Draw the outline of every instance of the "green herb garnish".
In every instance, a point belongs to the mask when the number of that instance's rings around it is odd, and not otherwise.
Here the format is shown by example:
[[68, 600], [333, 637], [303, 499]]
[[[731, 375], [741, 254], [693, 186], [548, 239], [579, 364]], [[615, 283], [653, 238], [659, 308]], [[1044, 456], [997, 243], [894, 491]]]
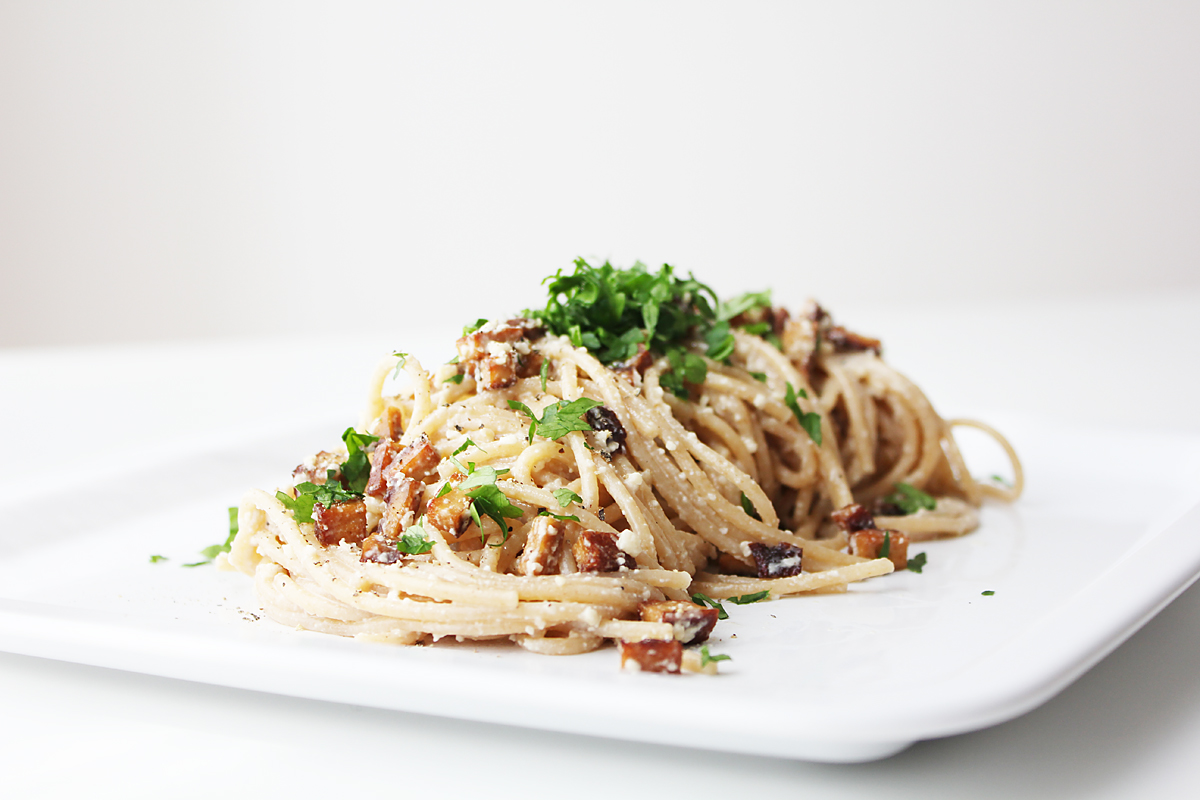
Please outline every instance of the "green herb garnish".
[[747, 495], [743, 492], [741, 495], [740, 503], [745, 513], [756, 520], [761, 521], [761, 517], [751, 502]]
[[936, 501], [932, 496], [906, 483], [897, 483], [893, 492], [884, 498], [884, 502], [896, 505], [902, 509], [906, 515], [915, 513], [923, 509], [936, 510]]
[[276, 491], [276, 499], [292, 512], [296, 522], [313, 522], [312, 512], [315, 505], [319, 504], [328, 508], [338, 503], [357, 498], [358, 494], [344, 490], [334, 478], [335, 470], [329, 470], [326, 484], [319, 485], [308, 482], [303, 482], [295, 486], [296, 495], [295, 499], [282, 491]]
[[728, 598], [729, 602], [740, 605], [755, 603], [767, 599], [770, 595], [770, 590], [765, 590], [760, 592], [732, 597]]
[[592, 426], [585, 420], [587, 410], [602, 404], [588, 398], [580, 398], [569, 402], [561, 400], [544, 408], [540, 419], [524, 402], [508, 400], [509, 407], [526, 415], [530, 420], [529, 441], [531, 444], [536, 433], [548, 439], [556, 440], [573, 431], [588, 431], [593, 430]]
[[771, 289], [760, 292], [749, 292], [731, 300], [719, 304], [718, 319], [724, 321], [730, 320], [739, 315], [755, 308], [765, 307], [769, 308], [771, 304]]
[[433, 549], [434, 542], [429, 539], [428, 534], [424, 526], [424, 516], [409, 527], [396, 542], [396, 547], [399, 552], [411, 555], [425, 554]]
[[821, 416], [815, 412], [803, 412], [798, 403], [798, 397], [808, 398], [806, 390], [802, 388], [798, 393], [789, 381], [786, 385], [785, 403], [792, 412], [800, 424], [815, 444], [822, 446]]
[[995, 595], [995, 592], [991, 590], [986, 590], [982, 592], [981, 593], [982, 596], [991, 596]]
[[890, 531], [884, 531], [884, 540], [878, 552], [878, 558], [886, 558], [890, 557], [891, 545]]
[[543, 393], [547, 392], [547, 386], [549, 363], [549, 359], [543, 358], [539, 374], [540, 378], [540, 385]]
[[[199, 552], [206, 557], [204, 561], [195, 562], [183, 564], [184, 567], [194, 567], [211, 563], [221, 552], [230, 552], [233, 542], [239, 531], [238, 515], [239, 507], [228, 507], [227, 511], [228, 515], [229, 532], [227, 538], [223, 544], [215, 544], [207, 547]], [[152, 555], [149, 563], [156, 563], [167, 560], [166, 556]]]
[[468, 476], [456, 487], [471, 499], [470, 513], [480, 532], [481, 540], [486, 541], [480, 515], [489, 517], [499, 526], [503, 535], [502, 542], [506, 540], [510, 530], [504, 519], [508, 518], [517, 519], [523, 516], [523, 510], [511, 502], [496, 484], [497, 476], [509, 473], [507, 469], [498, 470], [489, 466], [476, 468], [473, 462], [468, 465]]
[[538, 511], [538, 516], [548, 516], [561, 521], [569, 521], [580, 522], [580, 517], [573, 515], [560, 515], [543, 508]]
[[478, 318], [473, 324], [469, 324], [463, 327], [463, 336], [466, 336], [482, 328], [489, 321], [485, 318]]
[[461, 384], [465, 377], [465, 373], [457, 373], [445, 379], [444, 383], [456, 384]]
[[361, 433], [350, 427], [343, 432], [342, 437], [349, 454], [347, 459], [341, 466], [342, 475], [347, 490], [355, 494], [361, 495], [365, 490], [369, 477], [371, 465], [370, 460], [365, 448], [372, 443], [377, 441], [379, 437]]
[[167, 556], [159, 555], [154, 554], [149, 557], [149, 563], [153, 564], [168, 560]]
[[553, 490], [553, 494], [561, 508], [566, 508], [572, 503], [582, 503], [582, 497], [569, 488], [565, 487]]
[[691, 596], [691, 601], [697, 605], [706, 605], [717, 610], [719, 620], [727, 619], [728, 615], [723, 605], [718, 601], [702, 593], [694, 593]]
[[927, 561], [927, 556], [925, 552], [922, 552], [909, 559], [907, 563], [907, 569], [918, 574], [922, 573]]
[[707, 645], [703, 645], [700, 650], [701, 656], [701, 669], [710, 663], [731, 660], [731, 656], [723, 654], [714, 655], [710, 654]]
[[392, 373], [392, 378], [397, 379], [401, 371], [402, 371], [406, 364], [408, 353], [397, 351], [391, 354], [399, 359]]
[[767, 382], [767, 374], [762, 372], [754, 372], [752, 371], [748, 373], [756, 380], [763, 383]]

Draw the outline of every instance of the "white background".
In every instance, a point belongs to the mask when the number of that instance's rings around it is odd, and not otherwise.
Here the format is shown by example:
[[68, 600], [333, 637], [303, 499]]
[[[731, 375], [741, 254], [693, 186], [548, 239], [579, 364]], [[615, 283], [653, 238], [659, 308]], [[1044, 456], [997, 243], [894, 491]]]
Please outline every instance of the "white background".
[[392, 331], [413, 323], [452, 330], [467, 320], [517, 310], [538, 301], [537, 281], [578, 256], [677, 264], [727, 292], [771, 286], [790, 304], [814, 294], [834, 309], [1070, 296], [1200, 288], [1200, 7], [1193, 3], [325, 3], [6, 2], [0, 12], [0, 345]]

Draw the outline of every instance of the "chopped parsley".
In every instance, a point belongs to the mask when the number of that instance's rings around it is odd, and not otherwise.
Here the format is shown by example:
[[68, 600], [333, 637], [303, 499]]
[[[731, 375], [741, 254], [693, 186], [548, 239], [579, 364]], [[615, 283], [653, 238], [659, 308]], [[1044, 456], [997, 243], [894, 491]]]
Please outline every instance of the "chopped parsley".
[[584, 419], [588, 410], [602, 404], [589, 398], [580, 398], [571, 402], [560, 400], [544, 409], [540, 418], [523, 402], [508, 400], [509, 407], [526, 415], [531, 420], [528, 439], [531, 444], [535, 435], [539, 434], [548, 439], [556, 440], [573, 431], [592, 431], [592, 426]]
[[544, 508], [538, 510], [538, 516], [547, 516], [562, 521], [569, 521], [580, 522], [580, 517], [573, 515], [562, 515], [556, 514]]
[[998, 474], [994, 474], [990, 476], [990, 480], [994, 482], [1007, 488], [1011, 488], [1012, 484], [1004, 478]]
[[335, 471], [329, 469], [327, 483], [319, 485], [304, 481], [295, 487], [297, 495], [295, 499], [281, 491], [276, 491], [276, 499], [292, 512], [297, 522], [313, 522], [312, 513], [314, 506], [318, 503], [327, 508], [340, 502], [355, 499], [358, 494], [344, 490], [334, 478]]
[[482, 328], [489, 321], [485, 318], [478, 318], [473, 324], [469, 324], [463, 327], [463, 336], [466, 336]]
[[921, 574], [927, 562], [927, 556], [925, 552], [922, 552], [909, 559], [907, 563], [907, 569], [913, 572]]
[[149, 563], [153, 564], [168, 560], [166, 556], [154, 554], [149, 557]]
[[478, 467], [472, 462], [468, 466], [468, 476], [456, 487], [471, 499], [470, 514], [480, 531], [481, 540], [486, 541], [480, 516], [488, 516], [498, 525], [502, 532], [502, 542], [506, 540], [510, 530], [505, 518], [518, 519], [523, 516], [523, 510], [511, 502], [496, 484], [497, 476], [509, 473], [507, 469], [498, 470], [490, 466]]
[[455, 373], [455, 374], [445, 379], [444, 383], [457, 384], [461, 384], [465, 376], [465, 373]]
[[982, 592], [981, 593], [982, 596], [994, 596], [995, 592], [991, 590], [986, 590]]
[[769, 598], [770, 594], [770, 590], [764, 590], [760, 592], [732, 597], [728, 598], [729, 602], [740, 605], [755, 603]]
[[355, 494], [361, 495], [365, 490], [369, 477], [371, 465], [370, 460], [365, 448], [375, 441], [380, 437], [358, 432], [351, 426], [343, 432], [342, 437], [349, 454], [347, 459], [342, 465], [341, 469], [346, 489]]
[[547, 383], [550, 360], [546, 358], [543, 358], [539, 374], [541, 390], [544, 394], [547, 390]]
[[399, 552], [411, 555], [417, 555], [427, 553], [433, 549], [434, 542], [429, 539], [428, 534], [424, 526], [424, 516], [409, 527], [396, 542], [396, 547]]
[[[183, 564], [184, 567], [195, 567], [211, 563], [221, 552], [230, 552], [233, 542], [239, 531], [238, 515], [239, 507], [228, 507], [227, 511], [228, 515], [229, 533], [224, 543], [211, 545], [200, 551], [206, 560], [191, 563]], [[149, 563], [156, 563], [167, 560], [166, 556], [152, 555]]]
[[906, 515], [916, 513], [923, 509], [932, 511], [936, 509], [936, 501], [932, 496], [906, 483], [897, 483], [893, 492], [884, 498], [884, 502], [896, 505], [902, 509]]
[[886, 558], [890, 557], [891, 551], [891, 542], [890, 531], [884, 531], [884, 540], [878, 552], [878, 558]]
[[797, 392], [790, 382], [786, 384], [786, 391], [784, 402], [793, 413], [801, 426], [816, 445], [821, 446], [822, 442], [821, 420], [820, 415], [815, 412], [803, 412], [798, 403], [798, 397], [808, 398], [807, 392], [802, 388]]
[[731, 656], [723, 654], [714, 655], [710, 654], [707, 645], [703, 645], [700, 650], [701, 658], [701, 667], [704, 667], [711, 663], [722, 661], [732, 660]]
[[561, 508], [566, 508], [572, 503], [582, 503], [582, 497], [569, 488], [565, 487], [553, 490], [553, 494]]
[[716, 361], [725, 361], [733, 353], [736, 342], [728, 322], [722, 321], [717, 323], [705, 333], [704, 338], [707, 348], [706, 355]]
[[743, 492], [740, 499], [741, 506], [747, 515], [756, 520], [761, 521], [761, 517], [751, 502], [747, 495]]
[[401, 371], [402, 371], [406, 364], [408, 354], [400, 351], [396, 351], [391, 354], [399, 359], [392, 374], [392, 379], [397, 379]]
[[460, 454], [467, 450], [469, 447], [473, 447], [481, 451], [486, 453], [487, 451], [472, 440], [473, 439], [467, 438], [462, 445], [461, 445], [452, 453], [452, 457]]
[[723, 605], [718, 601], [702, 593], [698, 593], [691, 594], [691, 601], [697, 605], [706, 605], [717, 610], [719, 620], [727, 619], [728, 615]]
[[756, 372], [752, 371], [748, 373], [756, 380], [763, 383], [767, 382], [767, 374], [762, 372]]

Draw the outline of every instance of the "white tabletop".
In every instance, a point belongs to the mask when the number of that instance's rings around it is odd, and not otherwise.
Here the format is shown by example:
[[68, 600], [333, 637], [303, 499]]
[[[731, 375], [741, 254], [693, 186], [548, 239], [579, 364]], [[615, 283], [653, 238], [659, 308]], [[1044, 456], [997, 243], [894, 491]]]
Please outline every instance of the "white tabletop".
[[[1192, 665], [1200, 640], [1200, 589], [1193, 588], [1061, 695], [1026, 716], [988, 730], [922, 743], [882, 763], [837, 767], [565, 735], [288, 698], [0, 653], [0, 775], [13, 797], [79, 795], [211, 797], [290, 792], [301, 797], [423, 792], [436, 796], [657, 795], [684, 790], [710, 796], [756, 796], [774, 789], [810, 797], [1010, 797], [1020, 795], [1074, 797], [1180, 796], [1192, 782], [1193, 755], [1200, 753], [1200, 675]], [[840, 316], [855, 327], [884, 336], [889, 359], [911, 375], [946, 413], [1004, 410], [1093, 426], [1197, 433], [1194, 399], [1200, 387], [1200, 296], [1187, 295], [945, 309], [845, 309]], [[357, 419], [361, 381], [312, 386], [305, 366], [322, 357], [341, 357], [349, 375], [364, 375], [375, 357], [400, 343], [326, 339], [309, 343], [253, 341], [196, 344], [0, 351], [0, 477], [12, 492], [42, 483], [63, 458], [63, 432], [75, 445], [69, 456], [76, 467], [210, 433], [328, 418]]]

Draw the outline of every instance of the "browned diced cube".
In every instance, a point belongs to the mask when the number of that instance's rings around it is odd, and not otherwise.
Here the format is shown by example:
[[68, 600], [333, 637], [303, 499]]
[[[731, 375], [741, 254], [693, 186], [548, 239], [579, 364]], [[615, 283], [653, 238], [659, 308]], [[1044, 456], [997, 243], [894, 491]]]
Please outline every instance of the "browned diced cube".
[[837, 352], [860, 352], [869, 350], [874, 351], [877, 356], [881, 353], [882, 347], [880, 340], [867, 337], [847, 330], [841, 326], [832, 326], [823, 333], [825, 338]]
[[401, 555], [392, 540], [388, 539], [381, 531], [368, 535], [363, 541], [360, 561], [387, 564], [395, 563], [401, 559]]
[[573, 546], [572, 551], [578, 572], [615, 572], [622, 568], [636, 569], [636, 561], [630, 554], [618, 548], [616, 534], [585, 530], [580, 533]]
[[338, 454], [325, 451], [320, 451], [310, 459], [296, 467], [293, 471], [293, 477], [297, 479], [297, 483], [302, 482], [308, 482], [319, 485], [325, 485], [329, 469], [335, 470], [335, 478], [341, 479], [341, 464], [343, 456]]
[[393, 539], [397, 537], [415, 521], [425, 487], [417, 481], [398, 474], [393, 477], [387, 496], [387, 504], [379, 523], [379, 529], [385, 536]]
[[425, 518], [432, 525], [437, 528], [449, 537], [456, 538], [462, 534], [471, 523], [472, 519], [469, 512], [471, 500], [466, 494], [457, 490], [452, 490], [446, 494], [431, 500], [427, 505]]
[[403, 433], [403, 414], [401, 410], [393, 406], [388, 406], [384, 410], [371, 433], [381, 439], [394, 441], [400, 439]]
[[666, 623], [673, 626], [675, 639], [684, 644], [700, 643], [706, 641], [715, 626], [719, 616], [717, 609], [703, 607], [692, 603], [679, 601], [666, 601], [653, 603], [644, 603], [639, 606], [641, 620]]
[[439, 455], [430, 443], [427, 436], [422, 433], [421, 437], [403, 448], [393, 460], [393, 468], [408, 477], [416, 479], [423, 479], [429, 476], [441, 460]]
[[622, 668], [640, 671], [676, 674], [680, 673], [683, 651], [682, 644], [677, 640], [646, 640], [635, 642], [620, 641], [619, 645]]
[[769, 545], [758, 543], [748, 545], [756, 564], [758, 578], [779, 578], [795, 576], [802, 572], [802, 548], [788, 543], [781, 543], [774, 545]]
[[362, 500], [356, 499], [341, 502], [327, 508], [319, 503], [314, 506], [315, 533], [324, 546], [333, 546], [343, 541], [358, 544], [367, 536], [367, 517], [365, 504]]
[[388, 471], [396, 457], [404, 449], [399, 443], [388, 441], [378, 442], [372, 455], [370, 473], [365, 489], [366, 494], [376, 497], [383, 497], [388, 491]]
[[478, 388], [484, 390], [493, 390], [509, 387], [517, 381], [517, 372], [520, 365], [518, 354], [509, 346], [502, 353], [489, 353], [477, 361], [475, 365], [475, 378]]
[[521, 574], [529, 576], [558, 574], [560, 570], [562, 538], [565, 526], [560, 522], [545, 516], [539, 516], [532, 522], [525, 546], [516, 563], [516, 570]]
[[850, 536], [850, 554], [871, 559], [882, 557], [881, 552], [886, 539], [888, 543], [888, 551], [886, 557], [891, 560], [896, 570], [907, 569], [907, 552], [909, 541], [908, 536], [898, 531], [870, 529], [856, 532]]
[[846, 506], [832, 513], [831, 518], [841, 529], [847, 532], [852, 532], [865, 529], [875, 529], [875, 522], [872, 514], [865, 506], [855, 503]]

